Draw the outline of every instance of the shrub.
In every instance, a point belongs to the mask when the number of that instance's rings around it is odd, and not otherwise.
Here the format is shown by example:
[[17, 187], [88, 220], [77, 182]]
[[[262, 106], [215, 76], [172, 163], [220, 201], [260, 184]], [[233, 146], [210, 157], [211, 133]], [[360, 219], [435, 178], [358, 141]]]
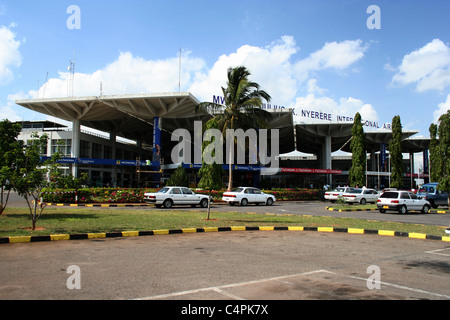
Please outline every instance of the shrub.
[[[44, 189], [43, 196], [43, 201], [50, 203], [135, 203], [144, 203], [143, 197], [145, 192], [155, 192], [159, 189], [125, 188], [83, 188], [78, 190], [72, 189]], [[262, 190], [266, 193], [274, 195], [278, 201], [290, 201], [313, 200], [318, 200], [319, 198], [318, 190], [304, 189], [275, 189], [273, 190]], [[212, 191], [211, 195], [215, 202], [221, 201], [225, 189], [219, 191]], [[196, 193], [208, 195], [210, 191], [202, 190], [195, 190]], [[75, 200], [77, 195], [78, 202]]]

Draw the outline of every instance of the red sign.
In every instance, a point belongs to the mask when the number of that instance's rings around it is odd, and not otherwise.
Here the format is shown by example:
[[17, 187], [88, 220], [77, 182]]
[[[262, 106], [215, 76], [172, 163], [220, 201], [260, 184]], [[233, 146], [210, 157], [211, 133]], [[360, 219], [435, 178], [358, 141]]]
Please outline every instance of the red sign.
[[292, 173], [304, 173], [323, 174], [342, 174], [342, 170], [322, 169], [299, 168], [298, 168], [281, 168], [281, 172]]

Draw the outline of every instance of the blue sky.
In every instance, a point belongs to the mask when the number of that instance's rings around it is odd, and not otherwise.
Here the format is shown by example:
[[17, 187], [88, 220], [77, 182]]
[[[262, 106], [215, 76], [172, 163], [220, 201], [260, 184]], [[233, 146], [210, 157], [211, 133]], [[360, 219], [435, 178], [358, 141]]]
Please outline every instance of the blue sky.
[[[272, 104], [294, 109], [299, 116], [302, 109], [332, 114], [335, 121], [338, 114], [352, 116], [358, 111], [367, 119], [381, 124], [391, 122], [393, 116], [400, 115], [404, 129], [419, 129], [419, 135], [428, 136], [428, 126], [450, 107], [450, 1], [430, 1], [392, 0], [388, 1], [326, 0], [312, 1], [286, 0], [196, 1], [100, 0], [91, 1], [31, 0], [0, 0], [0, 118], [31, 120], [46, 119], [45, 115], [34, 114], [13, 103], [17, 98], [67, 97], [67, 67], [75, 52], [75, 79], [74, 92], [76, 96], [99, 95], [101, 81], [104, 94], [178, 92], [178, 54], [182, 49], [181, 91], [189, 91], [201, 101], [212, 100], [212, 96], [221, 94], [220, 87], [225, 85], [226, 69], [242, 63], [249, 68], [255, 81], [272, 96]], [[365, 23], [372, 15], [366, 12], [369, 5], [378, 5], [381, 15], [380, 29], [369, 29]], [[80, 29], [69, 29], [66, 22], [72, 15], [66, 11], [71, 4], [80, 7]], [[308, 122], [316, 120], [298, 116], [295, 121]]]

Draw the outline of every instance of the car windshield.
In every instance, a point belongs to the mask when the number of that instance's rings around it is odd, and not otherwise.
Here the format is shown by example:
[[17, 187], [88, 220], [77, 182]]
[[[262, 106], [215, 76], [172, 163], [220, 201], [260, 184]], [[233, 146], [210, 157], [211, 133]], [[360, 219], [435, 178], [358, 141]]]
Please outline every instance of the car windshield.
[[353, 190], [349, 190], [348, 193], [359, 194], [362, 192], [362, 189], [351, 189]]
[[156, 193], [167, 193], [169, 190], [169, 188], [165, 187], [161, 189]]
[[419, 190], [418, 192], [421, 193], [434, 193], [434, 187], [430, 186], [422, 186]]
[[236, 193], [242, 192], [243, 188], [238, 187], [238, 188], [233, 189], [232, 192], [238, 192]]
[[385, 192], [379, 197], [382, 198], [398, 198], [398, 192], [387, 191], [389, 192]]
[[345, 188], [341, 187], [337, 187], [339, 188], [335, 188], [335, 189], [331, 191], [338, 192], [344, 192], [345, 190]]

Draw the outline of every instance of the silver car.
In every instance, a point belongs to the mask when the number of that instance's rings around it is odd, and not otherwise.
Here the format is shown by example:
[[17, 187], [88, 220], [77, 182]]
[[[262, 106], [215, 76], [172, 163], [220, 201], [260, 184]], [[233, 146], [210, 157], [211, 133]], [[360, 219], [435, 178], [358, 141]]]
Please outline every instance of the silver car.
[[408, 191], [386, 191], [378, 198], [377, 203], [377, 207], [380, 213], [384, 213], [388, 210], [393, 210], [405, 214], [410, 210], [420, 211], [423, 213], [428, 213], [431, 207], [430, 203], [426, 200], [417, 198], [417, 195], [412, 192]]
[[324, 197], [326, 200], [330, 200], [333, 203], [339, 199], [344, 193], [349, 192], [355, 188], [352, 187], [338, 187], [330, 191], [326, 191]]

